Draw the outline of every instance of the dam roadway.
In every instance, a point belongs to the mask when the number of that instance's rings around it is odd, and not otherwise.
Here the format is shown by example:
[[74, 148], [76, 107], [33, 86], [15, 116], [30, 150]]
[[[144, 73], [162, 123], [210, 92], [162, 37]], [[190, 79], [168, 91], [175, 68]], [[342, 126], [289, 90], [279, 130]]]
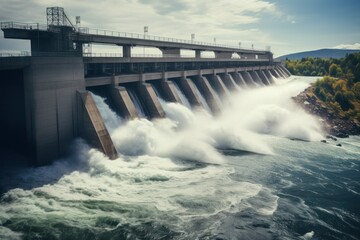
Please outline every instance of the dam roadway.
[[[111, 159], [116, 159], [117, 153], [109, 133], [96, 106], [89, 90], [107, 98], [111, 107], [126, 120], [139, 117], [135, 104], [140, 104], [148, 118], [160, 118], [165, 116], [158, 97], [168, 101], [181, 103], [178, 90], [185, 95], [192, 107], [203, 107], [199, 94], [203, 96], [212, 112], [217, 115], [221, 110], [216, 95], [221, 95], [235, 90], [239, 87], [266, 86], [273, 83], [272, 75], [278, 78], [288, 77], [290, 73], [279, 63], [274, 61], [270, 51], [237, 48], [176, 39], [115, 32], [75, 28], [64, 22], [56, 22], [58, 18], [50, 18], [55, 11], [58, 15], [62, 8], [48, 8], [48, 25], [7, 22], [0, 24], [5, 38], [30, 40], [32, 52], [25, 56], [0, 56], [0, 75], [3, 92], [0, 97], [2, 102], [0, 129], [7, 137], [2, 145], [16, 152], [21, 146], [25, 146], [25, 153], [34, 165], [45, 165], [60, 157], [65, 156], [73, 140], [79, 137], [83, 138], [92, 146], [99, 149]], [[83, 52], [83, 45], [92, 43], [110, 44], [122, 48], [122, 55], [114, 57], [98, 57]], [[131, 52], [133, 46], [155, 47], [161, 50], [162, 56], [137, 57]], [[183, 49], [195, 51], [194, 57], [184, 57], [180, 54]], [[203, 58], [201, 52], [214, 52], [214, 58]]]

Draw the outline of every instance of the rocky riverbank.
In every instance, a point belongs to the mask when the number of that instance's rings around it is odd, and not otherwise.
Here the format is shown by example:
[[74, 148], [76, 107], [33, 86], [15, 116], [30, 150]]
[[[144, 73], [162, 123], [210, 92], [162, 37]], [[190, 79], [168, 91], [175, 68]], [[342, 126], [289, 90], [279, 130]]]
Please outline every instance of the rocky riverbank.
[[354, 119], [348, 118], [344, 115], [337, 112], [318, 98], [314, 93], [314, 87], [309, 87], [295, 97], [293, 97], [293, 100], [304, 109], [311, 114], [319, 117], [322, 124], [324, 130], [329, 134], [338, 137], [342, 138], [347, 137], [350, 135], [360, 135], [360, 124], [359, 119]]

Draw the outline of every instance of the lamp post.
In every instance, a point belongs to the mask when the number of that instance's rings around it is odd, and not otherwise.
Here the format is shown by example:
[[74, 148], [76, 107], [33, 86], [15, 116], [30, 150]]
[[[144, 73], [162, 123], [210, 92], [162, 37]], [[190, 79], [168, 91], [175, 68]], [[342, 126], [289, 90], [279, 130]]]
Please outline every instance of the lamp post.
[[[148, 26], [144, 26], [144, 39], [145, 39], [148, 33]], [[143, 54], [145, 58], [145, 45], [143, 48]]]
[[194, 43], [195, 35], [193, 32], [191, 35], [191, 43]]

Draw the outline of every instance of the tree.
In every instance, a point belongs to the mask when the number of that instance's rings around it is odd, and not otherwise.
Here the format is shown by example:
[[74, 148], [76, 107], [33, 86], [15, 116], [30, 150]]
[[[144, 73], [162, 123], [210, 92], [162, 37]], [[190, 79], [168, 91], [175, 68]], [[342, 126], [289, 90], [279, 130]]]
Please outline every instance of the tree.
[[329, 75], [335, 77], [341, 76], [342, 75], [342, 71], [340, 67], [336, 64], [334, 63], [330, 65], [329, 70]]
[[356, 98], [360, 100], [360, 82], [358, 82], [354, 84], [352, 88], [352, 90], [354, 93]]
[[339, 103], [342, 109], [342, 110], [346, 111], [350, 109], [351, 108], [353, 108], [353, 106], [347, 97], [342, 92], [338, 91], [337, 93], [336, 91], [335, 97], [335, 101]]

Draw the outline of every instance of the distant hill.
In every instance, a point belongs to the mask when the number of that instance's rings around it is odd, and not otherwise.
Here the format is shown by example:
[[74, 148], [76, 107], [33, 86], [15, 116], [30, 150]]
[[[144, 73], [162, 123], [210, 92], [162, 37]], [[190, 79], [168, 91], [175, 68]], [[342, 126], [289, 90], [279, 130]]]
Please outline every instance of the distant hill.
[[276, 58], [276, 60], [287, 60], [285, 59], [293, 60], [297, 60], [308, 57], [319, 58], [342, 58], [346, 56], [346, 54], [348, 54], [356, 52], [360, 52], [360, 49], [356, 50], [342, 49], [322, 49], [318, 50], [310, 51], [295, 53], [282, 56]]

